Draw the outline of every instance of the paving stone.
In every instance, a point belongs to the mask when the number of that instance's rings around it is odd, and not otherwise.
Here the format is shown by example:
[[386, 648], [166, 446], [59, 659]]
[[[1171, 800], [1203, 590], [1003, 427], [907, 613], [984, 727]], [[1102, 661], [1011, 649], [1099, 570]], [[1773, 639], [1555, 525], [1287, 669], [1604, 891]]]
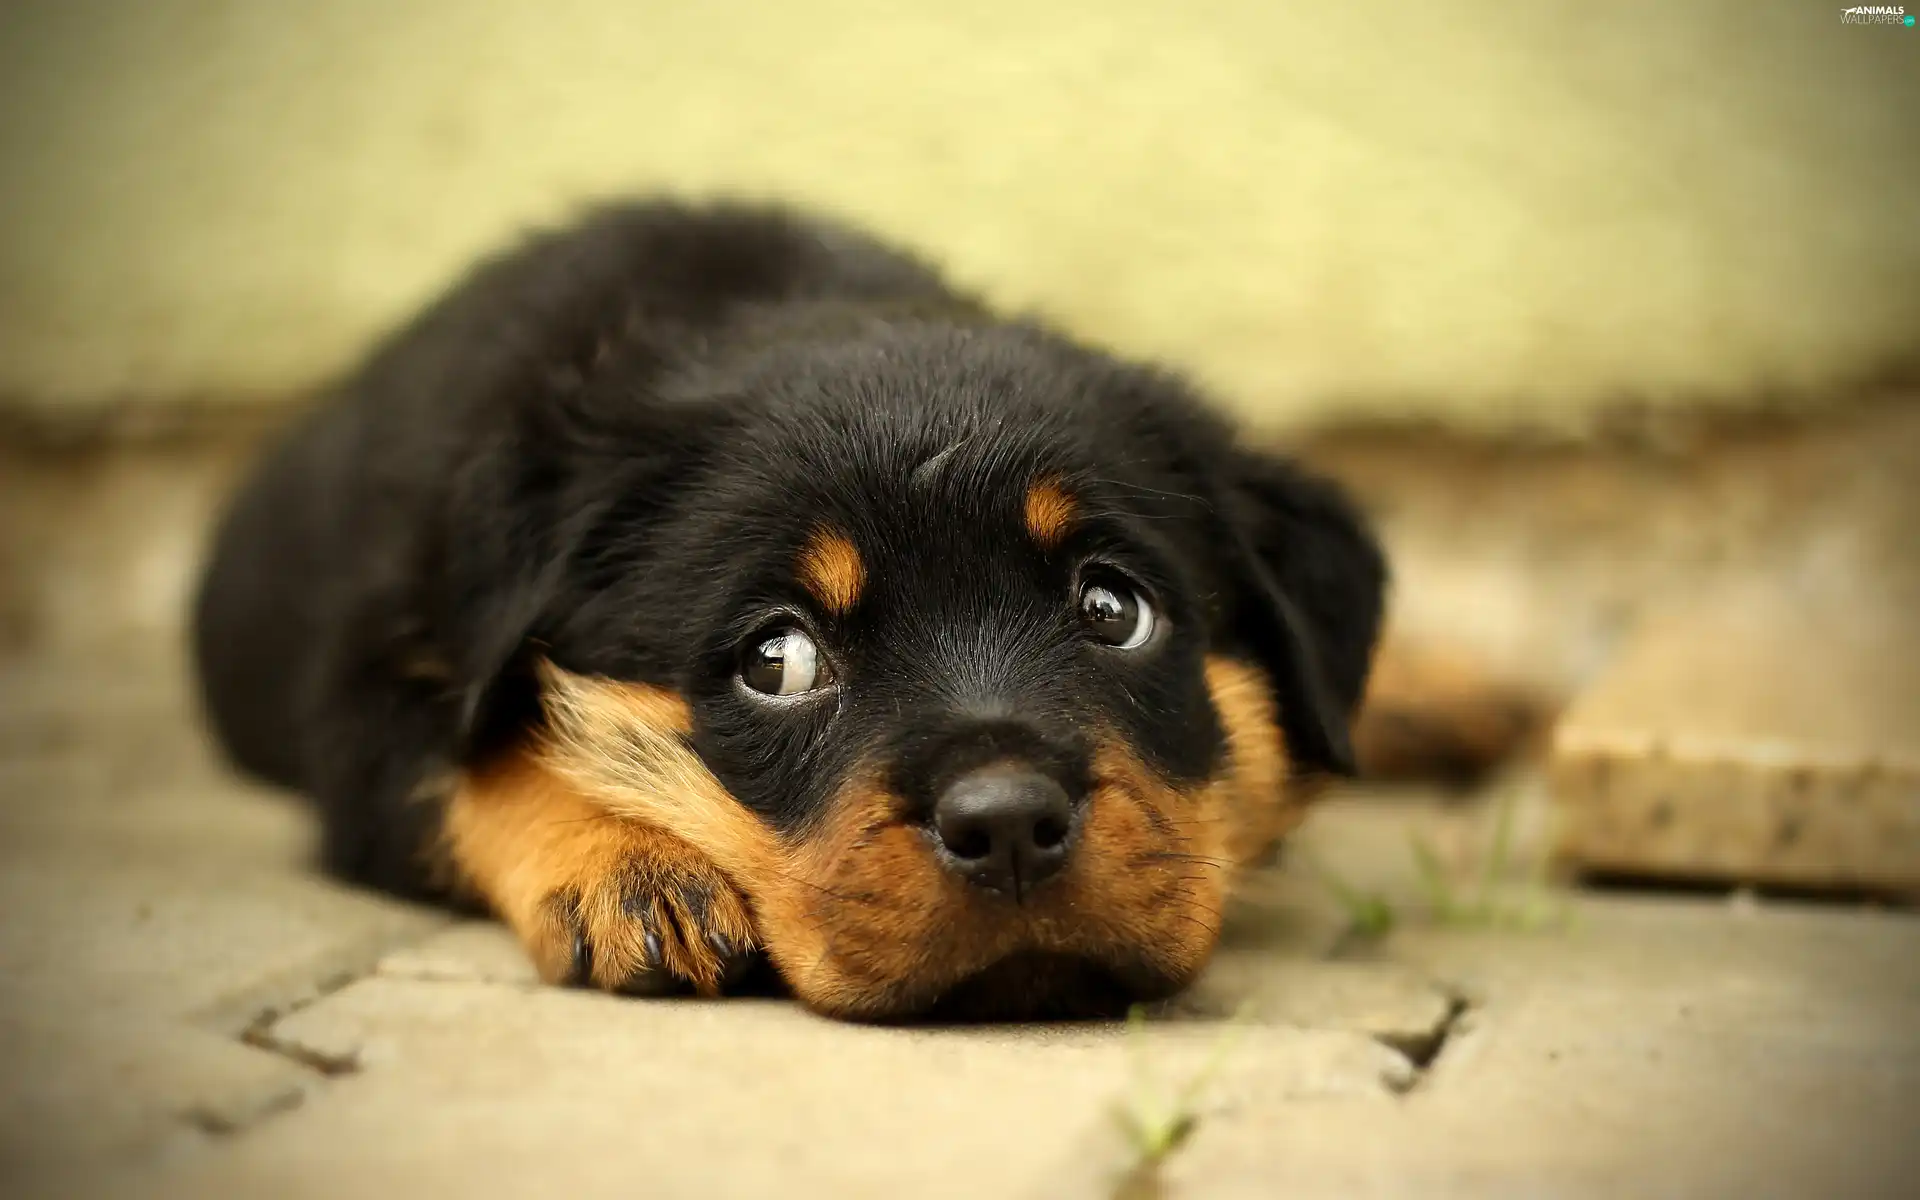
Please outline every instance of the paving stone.
[[[126, 793], [121, 801], [73, 794], [48, 807], [14, 789], [20, 778], [0, 771], [0, 908], [33, 917], [0, 922], [0, 1001], [9, 1011], [66, 1012], [125, 1011], [192, 1019], [237, 1031], [260, 1009], [284, 1006], [327, 982], [369, 968], [384, 948], [444, 924], [438, 912], [395, 903], [321, 878], [308, 868], [309, 822], [271, 797], [239, 788]], [[56, 789], [64, 772], [54, 771], [44, 785]]]
[[120, 672], [45, 662], [0, 672], [0, 910], [10, 914], [0, 925], [0, 1158], [9, 1195], [42, 1182], [68, 1192], [101, 1164], [154, 1157], [181, 1139], [238, 1129], [299, 1101], [320, 1079], [310, 1067], [238, 1041], [247, 1026], [370, 969], [384, 948], [443, 926], [443, 915], [395, 903], [320, 878], [309, 869], [312, 822], [286, 798], [238, 783], [217, 769], [182, 714], [180, 681], [150, 662]]
[[540, 983], [533, 964], [514, 937], [500, 924], [484, 921], [463, 921], [418, 942], [397, 949], [384, 956], [377, 965], [377, 974], [389, 978], [511, 984], [536, 986]]
[[100, 1164], [142, 1163], [197, 1133], [218, 1133], [242, 1127], [264, 1114], [296, 1105], [318, 1080], [311, 1071], [285, 1058], [245, 1046], [230, 1038], [156, 1019], [122, 1015], [22, 1013], [0, 1013], [0, 1058], [7, 1070], [0, 1092], [0, 1180], [68, 1178]]
[[[1132, 1093], [1136, 1048], [1168, 1091], [1202, 1069], [1224, 1032], [1219, 1024], [1159, 1026], [1139, 1048], [1115, 1025], [916, 1030], [825, 1023], [778, 1001], [642, 1002], [560, 990], [378, 977], [355, 984], [275, 1025], [274, 1037], [320, 1056], [353, 1058], [360, 1071], [282, 1119], [265, 1123], [218, 1154], [183, 1160], [147, 1192], [152, 1195], [321, 1196], [353, 1191], [466, 1190], [492, 1195], [720, 1196], [782, 1194], [833, 1196], [974, 1196], [1018, 1189], [1057, 1170], [1063, 1153], [1112, 1121], [1111, 1108]], [[1343, 1031], [1255, 1025], [1240, 1028], [1205, 1102], [1209, 1110], [1327, 1102], [1388, 1104], [1404, 1060], [1369, 1037]]]
[[1907, 915], [1762, 905], [1758, 909], [1668, 899], [1583, 902], [1569, 931], [1530, 935], [1412, 926], [1391, 937], [1379, 952], [1458, 988], [1472, 1000], [1431, 1067], [1402, 1104], [1362, 1115], [1331, 1106], [1225, 1112], [1202, 1128], [1166, 1174], [1177, 1195], [1219, 1196], [1904, 1196], [1920, 1166], [1912, 1115], [1920, 1103], [1920, 922]]
[[1893, 591], [1882, 578], [1870, 586], [1803, 586], [1784, 579], [1761, 578], [1648, 620], [1606, 674], [1568, 711], [1555, 735], [1553, 778], [1567, 816], [1562, 855], [1581, 868], [1617, 873], [1817, 887], [1853, 887], [1920, 895], [1920, 670], [1920, 625], [1913, 620], [1920, 589]]
[[307, 861], [312, 826], [296, 804], [225, 778], [195, 746], [174, 683], [102, 682], [91, 714], [83, 672], [41, 685], [22, 675], [0, 733], [18, 735], [0, 769], [0, 941], [0, 1162], [7, 1194], [261, 1197], [404, 1194], [674, 1196], [1106, 1196], [1135, 1151], [1112, 1116], [1116, 1103], [1140, 1103], [1142, 1060], [1163, 1103], [1218, 1055], [1217, 1075], [1191, 1101], [1197, 1132], [1170, 1160], [1166, 1178], [1192, 1195], [1874, 1195], [1893, 1171], [1918, 1170], [1905, 1133], [1920, 1102], [1920, 921], [1901, 914], [1743, 902], [1585, 900], [1567, 933], [1526, 936], [1430, 926], [1411, 905], [1385, 942], [1355, 944], [1325, 876], [1400, 899], [1415, 893], [1407, 837], [1417, 831], [1449, 859], [1486, 828], [1485, 810], [1425, 792], [1350, 792], [1330, 800], [1241, 901], [1211, 974], [1162, 1012], [1139, 1047], [1116, 1025], [907, 1029], [835, 1025], [776, 1000], [645, 1002], [539, 987], [509, 934], [488, 922], [456, 922], [317, 879]]
[[[1424, 974], [1390, 962], [1320, 962], [1279, 959], [1251, 952], [1221, 955], [1196, 985], [1155, 1013], [1163, 1018], [1202, 1016], [1217, 1020], [1241, 1014], [1265, 1023], [1311, 1029], [1341, 1030], [1364, 1034], [1387, 1046], [1418, 1056], [1436, 1039], [1456, 1008], [1454, 997]], [[1400, 1085], [1411, 1081], [1409, 1076], [1396, 1080]]]
[[[1257, 934], [1236, 939], [1177, 1020], [1153, 1026], [1144, 1056], [1164, 1098], [1227, 1043], [1217, 1078], [1196, 1097], [1197, 1132], [1166, 1168], [1177, 1195], [1883, 1195], [1901, 1172], [1920, 1168], [1905, 1132], [1920, 1097], [1920, 921], [1902, 914], [1764, 904], [1601, 898], [1582, 903], [1566, 931], [1524, 935], [1409, 922], [1359, 962], [1276, 954]], [[645, 1003], [521, 986], [499, 931], [468, 924], [389, 956], [383, 971], [275, 1024], [273, 1037], [317, 1058], [356, 1062], [360, 1072], [218, 1153], [175, 1165], [161, 1194], [298, 1195], [406, 1187], [461, 1188], [491, 1195], [748, 1195], [1109, 1195], [1131, 1152], [1111, 1108], [1142, 1089], [1124, 1032], [1101, 1026], [956, 1030], [869, 1029], [822, 1022], [775, 1001]], [[1387, 1043], [1422, 1031], [1434, 1037], [1432, 1065], [1423, 1070]], [[1244, 1028], [1208, 1015], [1258, 999]]]

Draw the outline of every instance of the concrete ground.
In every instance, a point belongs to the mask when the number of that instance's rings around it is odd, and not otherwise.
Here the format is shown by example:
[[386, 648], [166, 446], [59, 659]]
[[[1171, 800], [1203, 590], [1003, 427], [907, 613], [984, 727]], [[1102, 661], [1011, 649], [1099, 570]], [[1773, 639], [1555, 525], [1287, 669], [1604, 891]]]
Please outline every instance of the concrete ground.
[[[1199, 987], [1158, 1013], [1134, 1046], [1123, 1027], [868, 1028], [827, 1023], [778, 1000], [641, 1001], [541, 988], [502, 932], [344, 889], [307, 869], [310, 826], [296, 803], [236, 782], [213, 762], [193, 726], [181, 671], [158, 651], [110, 660], [21, 660], [0, 684], [0, 1183], [7, 1195], [288, 1197], [348, 1195], [655, 1196], [1886, 1196], [1910, 1194], [1920, 1158], [1920, 919], [1899, 912], [1735, 897], [1496, 892], [1496, 915], [1434, 918], [1409, 837], [1438, 857], [1455, 906], [1471, 910], [1495, 799], [1513, 799], [1522, 864], [1540, 835], [1537, 784], [1522, 774], [1466, 798], [1356, 790], [1331, 799], [1245, 906], [1216, 964]], [[1116, 1105], [1152, 1114], [1218, 1054], [1218, 1068], [1190, 1100], [1198, 1124], [1153, 1180], [1122, 1178], [1144, 1142], [1121, 1135]], [[1384, 938], [1358, 934], [1337, 889], [1383, 895], [1398, 919]]]
[[[1920, 915], [1912, 910], [1710, 893], [1536, 890], [1526, 878], [1558, 831], [1538, 775], [1525, 769], [1464, 796], [1354, 787], [1326, 801], [1241, 907], [1216, 962], [1195, 990], [1157, 1011], [1138, 1038], [1117, 1027], [866, 1028], [826, 1023], [777, 1000], [640, 1001], [540, 988], [504, 933], [341, 887], [309, 869], [313, 827], [295, 800], [240, 783], [216, 764], [197, 728], [174, 640], [209, 514], [255, 437], [224, 426], [120, 445], [0, 440], [0, 1196], [1033, 1196], [1906, 1196], [1920, 1187]], [[1400, 567], [1397, 619], [1417, 633], [1439, 629], [1578, 695], [1620, 662], [1645, 609], [1726, 581], [1835, 576], [1874, 594], [1912, 554], [1920, 424], [1905, 406], [1826, 438], [1764, 436], [1720, 451], [1619, 459], [1538, 452], [1501, 461], [1423, 441], [1400, 449], [1319, 450], [1373, 499]], [[1801, 760], [1757, 728], [1748, 757], [1788, 770]], [[1909, 729], [1871, 751], [1875, 771], [1913, 751]], [[1510, 853], [1495, 854], [1502, 811], [1514, 814]], [[1116, 1108], [1149, 1129], [1125, 1136]]]

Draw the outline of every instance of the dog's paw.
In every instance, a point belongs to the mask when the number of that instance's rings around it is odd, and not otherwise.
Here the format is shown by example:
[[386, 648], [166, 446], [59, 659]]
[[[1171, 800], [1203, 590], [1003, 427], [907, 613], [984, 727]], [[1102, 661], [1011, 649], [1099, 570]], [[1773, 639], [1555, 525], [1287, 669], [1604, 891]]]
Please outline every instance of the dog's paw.
[[447, 814], [448, 847], [461, 879], [514, 928], [544, 981], [649, 996], [688, 990], [715, 996], [747, 970], [757, 946], [750, 912], [741, 894], [703, 854], [670, 832], [604, 811], [523, 761], [470, 779], [456, 792]]
[[596, 833], [597, 846], [580, 861], [559, 863], [542, 901], [521, 934], [542, 977], [549, 982], [594, 987], [631, 994], [656, 995], [687, 990], [715, 996], [744, 972], [755, 949], [750, 917], [741, 896], [704, 857], [671, 836], [611, 816], [598, 822], [610, 827]]

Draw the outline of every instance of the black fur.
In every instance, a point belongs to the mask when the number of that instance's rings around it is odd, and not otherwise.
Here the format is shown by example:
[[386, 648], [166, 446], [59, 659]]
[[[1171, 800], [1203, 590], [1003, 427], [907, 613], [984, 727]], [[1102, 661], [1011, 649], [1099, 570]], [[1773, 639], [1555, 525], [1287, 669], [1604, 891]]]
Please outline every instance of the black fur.
[[[407, 895], [437, 894], [429, 847], [439, 814], [419, 793], [446, 771], [477, 762], [539, 718], [530, 665], [537, 653], [572, 671], [672, 686], [694, 707], [694, 747], [737, 798], [782, 831], [800, 832], [856, 762], [885, 761], [901, 794], [926, 802], [956, 772], [1018, 747], [1076, 785], [1087, 770], [1087, 729], [1118, 727], [1146, 761], [1172, 781], [1200, 780], [1219, 766], [1223, 735], [1201, 679], [1205, 654], [1255, 660], [1274, 679], [1290, 750], [1301, 769], [1348, 770], [1347, 722], [1362, 690], [1381, 609], [1383, 559], [1353, 508], [1329, 485], [1245, 447], [1175, 378], [1092, 351], [1035, 325], [998, 320], [915, 261], [840, 227], [769, 210], [649, 203], [613, 208], [485, 266], [381, 350], [263, 464], [227, 517], [197, 604], [195, 645], [217, 734], [240, 766], [317, 797], [325, 816], [325, 862], [338, 873]], [[736, 676], [742, 643], [782, 619], [809, 628], [842, 681], [832, 701], [771, 705], [744, 695]], [[1081, 635], [1072, 599], [1084, 564], [1105, 562], [1136, 582], [1166, 619], [1157, 641], [1141, 652], [1116, 652]], [[822, 522], [849, 533], [870, 569], [860, 604], [844, 618], [820, 612], [793, 580], [793, 556]], [[1065, 545], [1046, 553], [1023, 531], [1021, 502], [1031, 480], [1051, 473], [1063, 481], [1082, 516]]]

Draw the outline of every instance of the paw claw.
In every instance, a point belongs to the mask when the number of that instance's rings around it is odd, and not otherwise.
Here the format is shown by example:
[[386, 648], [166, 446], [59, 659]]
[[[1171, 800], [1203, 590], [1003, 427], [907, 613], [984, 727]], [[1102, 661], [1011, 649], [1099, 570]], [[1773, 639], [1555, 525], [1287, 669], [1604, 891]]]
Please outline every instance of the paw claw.
[[723, 990], [731, 988], [742, 982], [752, 969], [757, 955], [749, 950], [735, 953], [724, 958], [720, 983]]
[[745, 973], [754, 948], [750, 914], [741, 896], [709, 863], [667, 835], [641, 828], [596, 862], [570, 864], [569, 879], [548, 893], [534, 920], [521, 928], [528, 945], [548, 980], [627, 994], [654, 996], [682, 990], [716, 996]]
[[584, 930], [576, 929], [573, 935], [572, 958], [567, 983], [578, 986], [590, 985], [592, 979], [593, 957], [592, 947]]

